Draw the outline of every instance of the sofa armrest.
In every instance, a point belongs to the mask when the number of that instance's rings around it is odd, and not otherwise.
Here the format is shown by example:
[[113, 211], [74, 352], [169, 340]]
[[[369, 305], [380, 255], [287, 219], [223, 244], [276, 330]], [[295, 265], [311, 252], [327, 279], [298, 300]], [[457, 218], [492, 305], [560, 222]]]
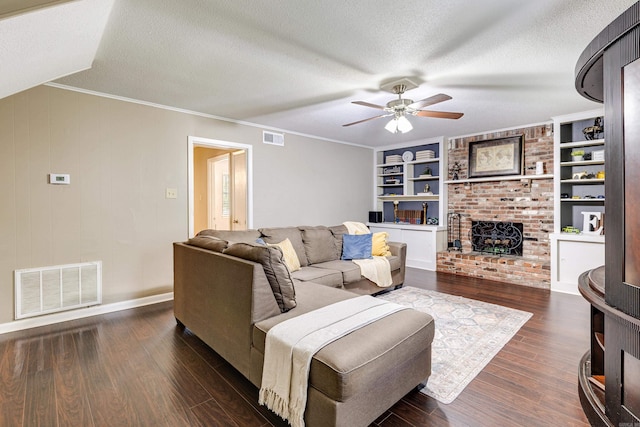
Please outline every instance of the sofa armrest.
[[406, 257], [407, 247], [406, 243], [398, 242], [388, 242], [391, 254], [400, 258], [400, 272], [394, 278], [394, 283], [396, 286], [404, 283], [406, 263]]

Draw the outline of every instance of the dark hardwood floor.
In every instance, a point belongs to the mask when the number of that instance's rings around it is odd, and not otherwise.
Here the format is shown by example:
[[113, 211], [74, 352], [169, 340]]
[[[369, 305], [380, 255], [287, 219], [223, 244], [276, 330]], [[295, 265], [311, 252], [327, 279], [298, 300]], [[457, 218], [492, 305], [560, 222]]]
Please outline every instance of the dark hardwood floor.
[[[0, 335], [0, 426], [283, 426], [288, 425], [257, 403], [257, 389], [219, 356], [188, 331], [176, 326], [170, 302], [35, 329]], [[533, 316], [519, 332], [450, 405], [442, 404], [416, 391], [410, 393], [377, 420], [375, 426], [589, 426], [579, 404], [577, 389], [578, 360], [589, 346], [589, 305], [580, 297], [530, 288], [413, 269], [408, 269], [405, 285], [436, 290], [532, 312]]]

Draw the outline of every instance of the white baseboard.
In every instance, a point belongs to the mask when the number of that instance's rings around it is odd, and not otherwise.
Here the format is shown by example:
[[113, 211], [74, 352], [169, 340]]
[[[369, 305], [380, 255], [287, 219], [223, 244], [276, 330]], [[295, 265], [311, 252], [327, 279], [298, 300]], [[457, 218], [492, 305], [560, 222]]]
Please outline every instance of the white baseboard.
[[2, 334], [69, 321], [133, 308], [154, 304], [167, 301], [173, 300], [173, 292], [114, 303], [95, 306], [74, 310], [36, 317], [0, 324], [0, 334]]

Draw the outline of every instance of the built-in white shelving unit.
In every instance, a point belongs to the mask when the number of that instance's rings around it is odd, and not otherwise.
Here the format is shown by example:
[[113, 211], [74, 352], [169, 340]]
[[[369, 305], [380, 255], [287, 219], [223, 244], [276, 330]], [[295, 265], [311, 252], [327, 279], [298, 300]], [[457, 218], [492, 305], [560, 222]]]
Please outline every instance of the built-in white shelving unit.
[[[589, 233], [589, 230], [583, 230], [584, 220], [583, 212], [591, 212], [604, 213], [605, 191], [605, 161], [601, 155], [605, 147], [604, 133], [594, 133], [584, 132], [595, 124], [598, 117], [606, 127], [603, 108], [564, 116], [554, 117], [554, 233], [550, 234], [551, 252], [551, 290], [578, 294], [578, 276], [584, 272], [604, 264], [604, 235]], [[572, 152], [582, 150], [588, 159], [573, 159]], [[570, 226], [578, 233], [563, 232]]]

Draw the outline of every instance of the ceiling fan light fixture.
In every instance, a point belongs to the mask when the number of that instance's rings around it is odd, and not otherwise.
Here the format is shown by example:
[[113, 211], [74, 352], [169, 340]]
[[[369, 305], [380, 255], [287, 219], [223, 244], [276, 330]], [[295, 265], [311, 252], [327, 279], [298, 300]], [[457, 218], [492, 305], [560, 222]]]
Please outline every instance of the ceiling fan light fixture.
[[397, 119], [395, 118], [394, 118], [390, 120], [385, 127], [385, 129], [391, 133], [397, 133], [398, 129], [397, 123]]
[[408, 119], [403, 115], [397, 119], [397, 130], [398, 130], [403, 133], [407, 133], [413, 129], [413, 127]]

